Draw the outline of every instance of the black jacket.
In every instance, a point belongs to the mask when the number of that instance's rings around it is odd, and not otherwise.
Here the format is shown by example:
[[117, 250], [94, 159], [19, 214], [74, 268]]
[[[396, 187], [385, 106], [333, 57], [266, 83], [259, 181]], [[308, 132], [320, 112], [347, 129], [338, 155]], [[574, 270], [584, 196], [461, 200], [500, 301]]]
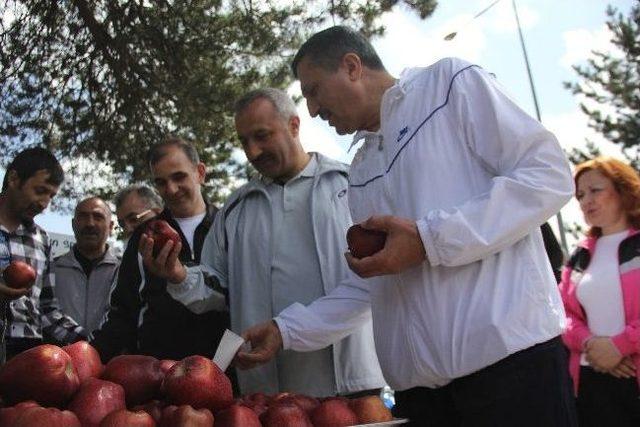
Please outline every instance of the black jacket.
[[[113, 357], [122, 353], [150, 355], [160, 359], [172, 359], [179, 360], [187, 356], [197, 354], [212, 358], [224, 331], [230, 325], [229, 312], [210, 312], [198, 315], [193, 313], [170, 296], [166, 290], [166, 281], [148, 272], [145, 267], [142, 276], [138, 259], [138, 246], [140, 237], [144, 230], [144, 224], [136, 229], [130, 240], [124, 253], [116, 285], [110, 297], [110, 308], [101, 327], [90, 336], [91, 344], [96, 347], [105, 363]], [[180, 228], [166, 208], [157, 218], [166, 220], [181, 236], [183, 245], [179, 258], [185, 265], [196, 265], [200, 263], [200, 256], [204, 240], [218, 209], [208, 205], [206, 216], [195, 230], [193, 258], [189, 246]]]

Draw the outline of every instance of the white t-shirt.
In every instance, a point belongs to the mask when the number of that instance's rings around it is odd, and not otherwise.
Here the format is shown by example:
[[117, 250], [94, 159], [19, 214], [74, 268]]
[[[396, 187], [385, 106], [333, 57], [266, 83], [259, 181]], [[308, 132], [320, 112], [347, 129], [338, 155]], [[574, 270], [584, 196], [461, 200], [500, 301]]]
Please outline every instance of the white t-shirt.
[[174, 218], [180, 227], [182, 232], [186, 239], [189, 245], [189, 247], [193, 255], [194, 247], [193, 249], [194, 236], [197, 226], [201, 223], [207, 213], [205, 212], [191, 217], [183, 218]]
[[[623, 299], [621, 286], [618, 256], [618, 249], [620, 244], [628, 234], [627, 230], [598, 238], [592, 259], [577, 288], [576, 295], [586, 314], [587, 323], [590, 330], [595, 336], [613, 336], [622, 332], [625, 327]], [[582, 355], [581, 362], [583, 366], [589, 365]]]

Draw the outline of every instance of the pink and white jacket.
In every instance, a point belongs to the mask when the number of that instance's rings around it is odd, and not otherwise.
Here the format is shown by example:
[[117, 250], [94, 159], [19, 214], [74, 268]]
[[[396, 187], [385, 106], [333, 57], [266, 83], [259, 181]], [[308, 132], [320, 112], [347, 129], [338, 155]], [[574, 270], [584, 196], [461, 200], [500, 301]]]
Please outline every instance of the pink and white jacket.
[[[577, 297], [577, 288], [585, 271], [588, 267], [597, 242], [597, 238], [590, 237], [580, 243], [563, 270], [560, 290], [567, 317], [567, 325], [562, 337], [565, 344], [570, 349], [569, 367], [570, 373], [573, 379], [575, 392], [577, 393], [579, 383], [580, 359], [584, 343], [593, 335], [589, 328], [585, 313]], [[614, 344], [623, 356], [630, 356], [635, 363], [638, 380], [640, 385], [640, 230], [631, 229], [628, 236], [620, 243], [618, 250], [618, 260], [624, 307], [625, 328], [623, 332], [615, 336], [611, 337]]]

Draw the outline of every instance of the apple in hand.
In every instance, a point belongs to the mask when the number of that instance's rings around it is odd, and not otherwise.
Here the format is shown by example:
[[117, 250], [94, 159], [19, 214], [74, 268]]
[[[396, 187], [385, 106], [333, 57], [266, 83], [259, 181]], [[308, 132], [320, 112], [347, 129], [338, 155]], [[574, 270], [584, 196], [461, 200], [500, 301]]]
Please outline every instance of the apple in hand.
[[148, 222], [144, 232], [148, 237], [153, 239], [154, 243], [153, 252], [154, 258], [160, 252], [167, 242], [173, 241], [174, 246], [181, 241], [180, 234], [164, 220], [160, 219], [155, 219]]
[[310, 417], [314, 427], [345, 427], [358, 424], [358, 419], [356, 415], [349, 407], [347, 402], [337, 399], [331, 399], [324, 401], [312, 411]]
[[121, 409], [110, 413], [101, 422], [99, 426], [102, 427], [155, 427], [156, 424], [152, 417], [145, 411], [129, 411], [125, 409]]
[[32, 266], [26, 262], [15, 260], [10, 263], [3, 271], [3, 278], [6, 285], [11, 288], [18, 289], [25, 289], [30, 287], [34, 284], [36, 277], [36, 272]]
[[[163, 409], [161, 421], [158, 423], [159, 427], [213, 427], [214, 423], [214, 418], [212, 414], [208, 409], [204, 408], [197, 410], [189, 405], [183, 405], [179, 406], [171, 405]], [[218, 426], [217, 418], [215, 425]]]
[[352, 256], [356, 258], [364, 258], [372, 255], [384, 248], [386, 241], [387, 234], [383, 231], [377, 230], [366, 229], [357, 224], [350, 227], [347, 232], [347, 244]]
[[70, 356], [63, 350], [55, 345], [44, 344], [32, 348], [17, 355], [0, 368], [0, 392], [5, 402], [11, 404], [26, 400], [34, 400], [43, 405], [62, 407], [72, 396], [77, 390], [80, 384], [79, 379]]
[[88, 378], [99, 378], [103, 371], [104, 367], [101, 361], [100, 356], [96, 349], [86, 341], [78, 341], [78, 342], [62, 347], [62, 348], [71, 358], [81, 383]]
[[83, 427], [98, 427], [103, 419], [109, 414], [117, 410], [126, 409], [125, 398], [125, 391], [121, 385], [108, 381], [102, 380], [95, 378], [89, 378], [82, 383], [79, 390], [74, 396], [68, 407], [68, 409], [75, 413], [78, 418], [81, 422]]
[[350, 400], [349, 403], [350, 407], [356, 415], [360, 424], [375, 423], [390, 421], [393, 419], [392, 413], [386, 406], [379, 396], [371, 395]]
[[162, 383], [164, 376], [160, 366], [160, 361], [152, 356], [140, 355], [121, 355], [115, 357], [108, 362], [102, 375], [103, 379], [119, 384], [125, 389], [126, 403], [130, 406], [144, 403], [156, 396]]

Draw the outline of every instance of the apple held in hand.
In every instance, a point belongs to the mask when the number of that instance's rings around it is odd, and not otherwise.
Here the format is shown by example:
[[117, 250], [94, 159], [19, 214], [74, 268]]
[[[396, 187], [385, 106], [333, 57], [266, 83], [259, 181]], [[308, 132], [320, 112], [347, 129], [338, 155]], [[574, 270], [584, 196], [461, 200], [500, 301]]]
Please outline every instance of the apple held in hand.
[[181, 241], [180, 234], [164, 220], [160, 219], [154, 219], [147, 223], [144, 233], [154, 241], [153, 254], [155, 257], [160, 252], [167, 242], [173, 241], [174, 246]]
[[79, 379], [70, 356], [62, 349], [54, 345], [44, 344], [25, 351], [10, 359], [0, 370], [0, 394], [7, 403], [11, 404], [32, 399], [43, 405], [62, 407], [72, 396], [77, 390], [80, 384]]
[[11, 288], [18, 289], [25, 289], [30, 287], [34, 284], [36, 277], [36, 272], [32, 266], [25, 262], [16, 260], [11, 262], [3, 272], [3, 278], [6, 285]]
[[370, 256], [383, 249], [385, 245], [387, 234], [383, 231], [366, 229], [357, 224], [350, 227], [347, 232], [347, 243], [352, 256], [356, 258], [362, 258]]

